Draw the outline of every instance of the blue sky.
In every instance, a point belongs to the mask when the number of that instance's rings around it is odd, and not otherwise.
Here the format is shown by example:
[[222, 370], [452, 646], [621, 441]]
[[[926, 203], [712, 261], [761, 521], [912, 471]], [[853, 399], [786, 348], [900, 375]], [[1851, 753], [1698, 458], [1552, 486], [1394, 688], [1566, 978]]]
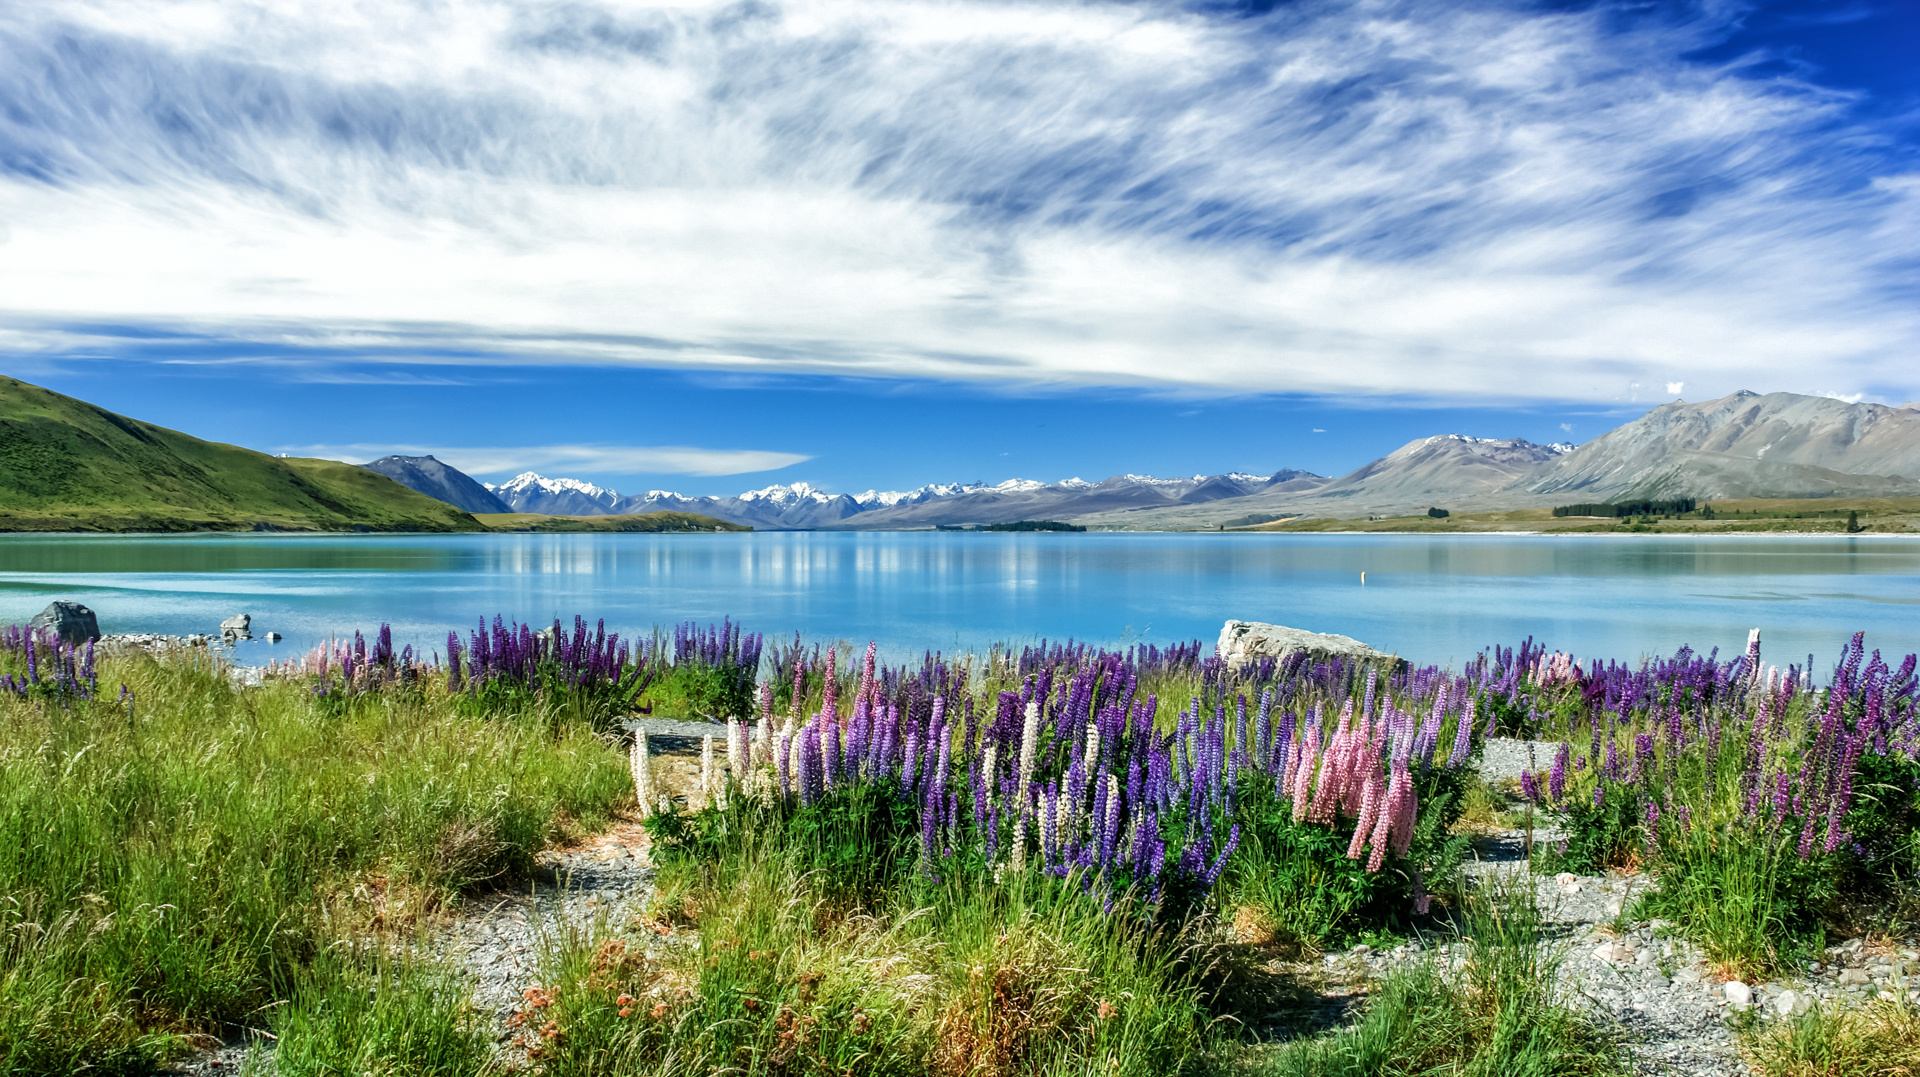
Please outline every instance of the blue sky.
[[361, 458], [428, 450], [488, 478], [531, 468], [619, 487], [719, 494], [789, 480], [849, 491], [941, 481], [1300, 468], [1335, 474], [1432, 432], [1581, 441], [1670, 398], [1782, 389], [1896, 403], [1920, 396], [1920, 5], [1890, 0], [1776, 3], [1325, 2], [1153, 4], [816, 0], [677, 4], [484, 0], [358, 3], [48, 1], [0, 8], [0, 369], [119, 411], [253, 448]]

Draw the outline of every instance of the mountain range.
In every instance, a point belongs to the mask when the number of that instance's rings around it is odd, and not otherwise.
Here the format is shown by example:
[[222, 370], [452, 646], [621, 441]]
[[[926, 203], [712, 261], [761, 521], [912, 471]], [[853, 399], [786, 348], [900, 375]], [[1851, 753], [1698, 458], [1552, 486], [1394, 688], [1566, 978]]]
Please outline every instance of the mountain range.
[[1049, 518], [1099, 528], [1141, 530], [1209, 528], [1293, 515], [1348, 517], [1418, 513], [1430, 507], [1486, 510], [1682, 496], [1704, 499], [1739, 497], [1920, 496], [1920, 404], [1894, 407], [1785, 393], [1740, 392], [1704, 403], [1671, 402], [1580, 446], [1446, 434], [1417, 439], [1340, 477], [1289, 469], [1262, 476], [1238, 472], [1170, 478], [1123, 473], [1096, 483], [1077, 478], [1051, 483], [1027, 479], [926, 485], [912, 490], [833, 495], [803, 483], [771, 486], [730, 497], [692, 496], [657, 490], [631, 496], [578, 480], [527, 473], [485, 489], [517, 511], [577, 515], [689, 511], [763, 529], [894, 529]]

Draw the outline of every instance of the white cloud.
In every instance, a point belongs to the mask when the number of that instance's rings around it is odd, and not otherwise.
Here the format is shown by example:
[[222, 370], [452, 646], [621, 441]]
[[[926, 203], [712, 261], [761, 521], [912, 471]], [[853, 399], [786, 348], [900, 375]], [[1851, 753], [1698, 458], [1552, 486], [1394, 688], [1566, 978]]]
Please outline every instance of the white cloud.
[[569, 445], [480, 447], [437, 447], [367, 443], [363, 444], [282, 446], [274, 451], [288, 454], [363, 463], [387, 455], [432, 455], [468, 475], [504, 475], [529, 470], [564, 473], [572, 471], [600, 474], [680, 474], [700, 476], [721, 476], [778, 470], [813, 458], [807, 455], [774, 451], [664, 446]]
[[1676, 396], [1683, 391], [1685, 385], [1685, 381], [1673, 381], [1666, 383], [1666, 394]]
[[1564, 422], [1559, 424], [1559, 428], [1564, 432], [1570, 433], [1573, 428], [1573, 424]]
[[15, 355], [99, 354], [103, 321], [291, 352], [317, 348], [413, 362], [600, 362], [746, 370], [1440, 397], [1609, 399], [1684, 362], [1699, 392], [1784, 384], [1811, 367], [1841, 386], [1909, 386], [1920, 315], [1903, 289], [1920, 246], [1920, 183], [1871, 157], [1875, 133], [1845, 126], [1839, 95], [1678, 60], [1709, 33], [1695, 24], [1610, 33], [1610, 14], [1377, 0], [1300, 4], [1268, 19], [1215, 18], [1174, 7], [926, 0], [797, 0], [777, 6], [464, 0], [375, 4], [54, 0], [0, 10], [0, 166], [0, 345]]

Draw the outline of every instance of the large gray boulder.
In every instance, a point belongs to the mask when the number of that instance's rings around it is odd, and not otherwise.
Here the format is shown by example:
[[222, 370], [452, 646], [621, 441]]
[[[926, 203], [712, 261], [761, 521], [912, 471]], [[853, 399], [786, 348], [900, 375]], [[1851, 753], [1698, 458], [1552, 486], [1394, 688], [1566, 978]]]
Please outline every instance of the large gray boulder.
[[250, 623], [250, 615], [246, 613], [240, 613], [223, 620], [220, 625], [221, 635], [228, 640], [251, 640]]
[[100, 635], [95, 613], [89, 608], [78, 603], [65, 601], [55, 601], [30, 620], [30, 627], [34, 629], [46, 629], [68, 644], [77, 646], [89, 639], [97, 639]]
[[1381, 663], [1392, 669], [1406, 664], [1405, 660], [1342, 635], [1317, 633], [1265, 623], [1228, 620], [1223, 627], [1217, 646], [1217, 654], [1236, 670], [1247, 661], [1268, 657], [1281, 658], [1304, 650], [1313, 660], [1325, 660], [1332, 657]]

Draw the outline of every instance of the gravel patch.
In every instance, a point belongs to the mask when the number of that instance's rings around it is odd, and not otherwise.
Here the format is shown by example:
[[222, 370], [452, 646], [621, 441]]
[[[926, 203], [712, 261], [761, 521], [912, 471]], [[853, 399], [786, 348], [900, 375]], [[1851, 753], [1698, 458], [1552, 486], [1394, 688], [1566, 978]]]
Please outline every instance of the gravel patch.
[[[1565, 952], [1557, 983], [1562, 995], [1622, 1036], [1634, 1073], [1680, 1077], [1743, 1077], [1751, 1071], [1740, 1057], [1730, 1017], [1749, 1004], [1769, 1020], [1804, 1011], [1811, 1003], [1863, 1002], [1874, 992], [1903, 991], [1920, 1003], [1920, 939], [1872, 947], [1854, 939], [1830, 949], [1821, 959], [1776, 980], [1754, 984], [1728, 983], [1715, 973], [1699, 947], [1674, 935], [1668, 922], [1630, 918], [1634, 903], [1653, 882], [1647, 875], [1529, 876], [1523, 831], [1511, 830], [1488, 835], [1478, 843], [1478, 858], [1467, 866], [1470, 878], [1506, 874], [1533, 879], [1554, 943]], [[1325, 974], [1378, 980], [1409, 961], [1437, 959], [1457, 968], [1465, 953], [1442, 936], [1429, 941], [1433, 954], [1416, 942], [1382, 953], [1363, 946], [1322, 958]], [[1543, 826], [1534, 831], [1535, 843], [1551, 840], [1555, 831]]]
[[[1536, 772], [1550, 768], [1560, 743], [1556, 741], [1530, 741], [1511, 738], [1490, 738], [1485, 741], [1478, 768], [1481, 777], [1490, 784], [1516, 780], [1529, 769]], [[1533, 752], [1533, 763], [1529, 765], [1529, 748]]]

